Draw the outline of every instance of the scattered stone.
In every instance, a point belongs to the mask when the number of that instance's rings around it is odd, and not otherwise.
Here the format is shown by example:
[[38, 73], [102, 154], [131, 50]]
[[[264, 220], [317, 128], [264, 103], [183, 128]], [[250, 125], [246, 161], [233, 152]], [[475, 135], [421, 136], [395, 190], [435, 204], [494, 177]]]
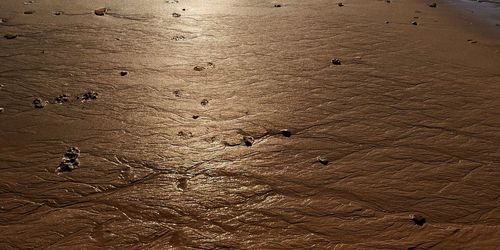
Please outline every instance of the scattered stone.
[[183, 7], [182, 11], [186, 11], [185, 7], [184, 9]]
[[201, 66], [195, 66], [193, 69], [196, 71], [201, 71], [205, 70], [205, 67]]
[[391, 1], [389, 0], [384, 1], [387, 3], [391, 3]]
[[426, 220], [423, 216], [419, 215], [411, 215], [411, 219], [415, 224], [419, 226], [423, 226], [426, 222]]
[[385, 21], [385, 24], [389, 24], [389, 21]]
[[86, 92], [82, 95], [82, 99], [86, 101], [90, 100], [94, 100], [97, 99], [98, 93], [94, 91], [88, 91]]
[[188, 131], [188, 132], [183, 131], [179, 131], [177, 135], [184, 138], [192, 137], [193, 135], [192, 133]]
[[178, 41], [186, 39], [186, 37], [182, 35], [177, 35], [173, 37], [172, 36], [172, 40]]
[[287, 137], [291, 137], [292, 134], [290, 130], [286, 129], [282, 129], [280, 132], [283, 136]]
[[343, 7], [344, 6], [343, 3], [338, 3], [338, 4], [339, 7]]
[[277, 8], [282, 7], [282, 5], [280, 4], [274, 4], [274, 7]]
[[331, 63], [334, 65], [341, 65], [342, 64], [340, 59], [336, 58], [335, 58], [331, 60]]
[[209, 102], [208, 99], [204, 99], [201, 101], [201, 105], [204, 106], [208, 105]]
[[182, 91], [180, 90], [177, 90], [173, 91], [173, 94], [177, 97], [181, 97], [182, 95]]
[[178, 181], [177, 188], [181, 189], [182, 190], [188, 189], [187, 188], [188, 181], [187, 178], [180, 178]]
[[61, 15], [64, 13], [61, 11], [55, 11], [53, 14], [57, 16]]
[[327, 165], [329, 162], [327, 158], [323, 157], [319, 156], [321, 157], [316, 158], [319, 160], [317, 161], [324, 165]]
[[70, 96], [67, 94], [63, 94], [58, 96], [54, 99], [55, 103], [62, 104], [70, 101]]
[[199, 115], [193, 115], [192, 118], [194, 119], [198, 119], [199, 117]]
[[4, 37], [6, 39], [10, 39], [8, 40], [13, 39], [17, 38], [17, 34], [5, 34]]
[[437, 3], [433, 3], [429, 5], [429, 7], [436, 8], [437, 7]]
[[418, 25], [419, 24], [415, 21], [414, 21], [410, 24], [414, 25]]
[[0, 18], [0, 23], [7, 23], [8, 21], [8, 19], [4, 18]]
[[27, 10], [29, 11], [24, 11], [24, 14], [29, 15], [34, 14], [34, 11], [32, 10]]
[[175, 18], [181, 17], [181, 14], [177, 13], [176, 14], [175, 12], [171, 15]]
[[47, 103], [48, 102], [41, 100], [43, 99], [37, 98], [33, 100], [33, 104], [35, 108], [39, 108], [40, 109], [45, 107]]
[[104, 16], [108, 11], [108, 9], [104, 7], [103, 8], [99, 8], [94, 10], [94, 14], [100, 16]]
[[121, 71], [120, 74], [121, 76], [125, 76], [128, 75], [128, 71]]
[[25, 4], [23, 5], [27, 5], [35, 3], [35, 1], [31, 0], [23, 3]]
[[473, 44], [477, 43], [477, 41], [470, 39], [467, 40], [467, 41], [472, 44]]
[[243, 143], [248, 147], [252, 146], [253, 145], [255, 140], [254, 139], [253, 137], [249, 136], [244, 136], [243, 139]]
[[0, 108], [0, 113], [3, 113], [4, 112], [4, 108]]
[[78, 158], [80, 155], [80, 150], [76, 147], [70, 147], [66, 152], [59, 165], [57, 169], [55, 170], [58, 172], [69, 172], [73, 170], [79, 166], [80, 164]]

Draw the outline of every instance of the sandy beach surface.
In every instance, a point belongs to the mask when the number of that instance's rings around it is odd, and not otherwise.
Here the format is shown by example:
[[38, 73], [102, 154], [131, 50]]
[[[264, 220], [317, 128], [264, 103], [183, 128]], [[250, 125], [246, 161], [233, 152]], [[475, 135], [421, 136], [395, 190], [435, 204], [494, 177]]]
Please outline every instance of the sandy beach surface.
[[1, 0], [0, 13], [0, 249], [432, 249], [498, 249], [500, 242], [500, 39], [499, 9], [492, 4], [467, 1], [437, 1], [436, 7], [429, 6], [433, 1], [411, 0], [348, 0], [274, 1], [262, 0], [151, 0], [131, 1], [109, 0]]

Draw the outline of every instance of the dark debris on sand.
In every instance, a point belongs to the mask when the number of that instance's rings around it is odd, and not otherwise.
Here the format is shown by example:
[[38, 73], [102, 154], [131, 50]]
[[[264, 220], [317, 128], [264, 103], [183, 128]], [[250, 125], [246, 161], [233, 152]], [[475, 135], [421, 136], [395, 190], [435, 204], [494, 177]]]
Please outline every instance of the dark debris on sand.
[[181, 14], [177, 13], [173, 12], [175, 13], [172, 13], [172, 16], [176, 18], [181, 17]]
[[281, 131], [280, 129], [280, 133], [285, 137], [291, 137], [292, 134], [290, 130], [286, 129], [282, 129]]
[[321, 156], [317, 158], [318, 162], [319, 162], [323, 165], [328, 165], [329, 161], [327, 158], [323, 157], [322, 158]]
[[54, 103], [62, 104], [70, 101], [70, 95], [66, 94], [61, 94], [63, 95], [60, 95], [56, 97], [55, 97], [54, 101], [56, 102]]
[[81, 98], [82, 99], [86, 101], [90, 100], [94, 100], [97, 99], [98, 95], [98, 93], [94, 91], [88, 91], [84, 93]]
[[13, 39], [17, 38], [18, 35], [16, 34], [5, 34], [4, 37], [6, 39], [10, 39], [8, 40]]
[[336, 58], [335, 58], [331, 60], [331, 63], [334, 65], [341, 65], [342, 63], [340, 59]]
[[208, 105], [209, 101], [208, 99], [203, 99], [200, 104], [203, 106], [204, 106]]
[[436, 8], [437, 7], [437, 3], [433, 3], [429, 5], [429, 7]]
[[26, 10], [28, 11], [24, 11], [24, 14], [29, 15], [34, 14], [34, 11], [30, 10]]
[[411, 221], [415, 222], [413, 223], [419, 226], [423, 226], [426, 222], [425, 216], [424, 218], [422, 215], [417, 215], [415, 214], [411, 216]]
[[121, 71], [120, 74], [120, 76], [124, 76], [128, 75], [128, 71]]
[[253, 145], [255, 141], [253, 137], [249, 136], [244, 136], [242, 140], [245, 145], [245, 146], [249, 147]]
[[78, 158], [80, 155], [80, 150], [76, 147], [70, 147], [66, 152], [59, 165], [57, 169], [55, 170], [58, 172], [69, 172], [73, 170], [79, 166], [80, 164]]

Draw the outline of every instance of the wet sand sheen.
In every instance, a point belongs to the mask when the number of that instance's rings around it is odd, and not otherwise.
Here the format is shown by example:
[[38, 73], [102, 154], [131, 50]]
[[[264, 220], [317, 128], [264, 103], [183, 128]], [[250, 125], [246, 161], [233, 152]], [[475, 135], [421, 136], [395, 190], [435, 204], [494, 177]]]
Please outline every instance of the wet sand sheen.
[[150, 0], [126, 3], [119, 1], [48, 1], [23, 2], [10, 0], [0, 2], [0, 63], [0, 232], [0, 249], [33, 248], [63, 249], [74, 248], [213, 248], [422, 249], [495, 249], [498, 245], [499, 224], [500, 156], [500, 81], [499, 34], [470, 28], [454, 16], [447, 2], [438, 2], [435, 8], [422, 1], [342, 1], [289, 1], [285, 2], [251, 1]]

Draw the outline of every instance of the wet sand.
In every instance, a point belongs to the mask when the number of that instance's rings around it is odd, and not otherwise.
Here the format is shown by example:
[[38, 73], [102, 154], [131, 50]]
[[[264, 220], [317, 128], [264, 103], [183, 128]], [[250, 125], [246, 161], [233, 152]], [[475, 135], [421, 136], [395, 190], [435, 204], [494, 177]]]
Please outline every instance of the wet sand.
[[220, 0], [70, 1], [38, 0], [31, 2], [4, 0], [0, 2], [0, 137], [0, 249], [166, 249], [171, 248], [238, 249], [496, 249], [500, 244], [500, 84], [500, 33], [497, 26], [471, 14], [457, 12], [455, 5], [441, 0], [434, 9], [425, 1], [344, 1], [342, 7], [330, 0], [277, 2], [254, 0]]

